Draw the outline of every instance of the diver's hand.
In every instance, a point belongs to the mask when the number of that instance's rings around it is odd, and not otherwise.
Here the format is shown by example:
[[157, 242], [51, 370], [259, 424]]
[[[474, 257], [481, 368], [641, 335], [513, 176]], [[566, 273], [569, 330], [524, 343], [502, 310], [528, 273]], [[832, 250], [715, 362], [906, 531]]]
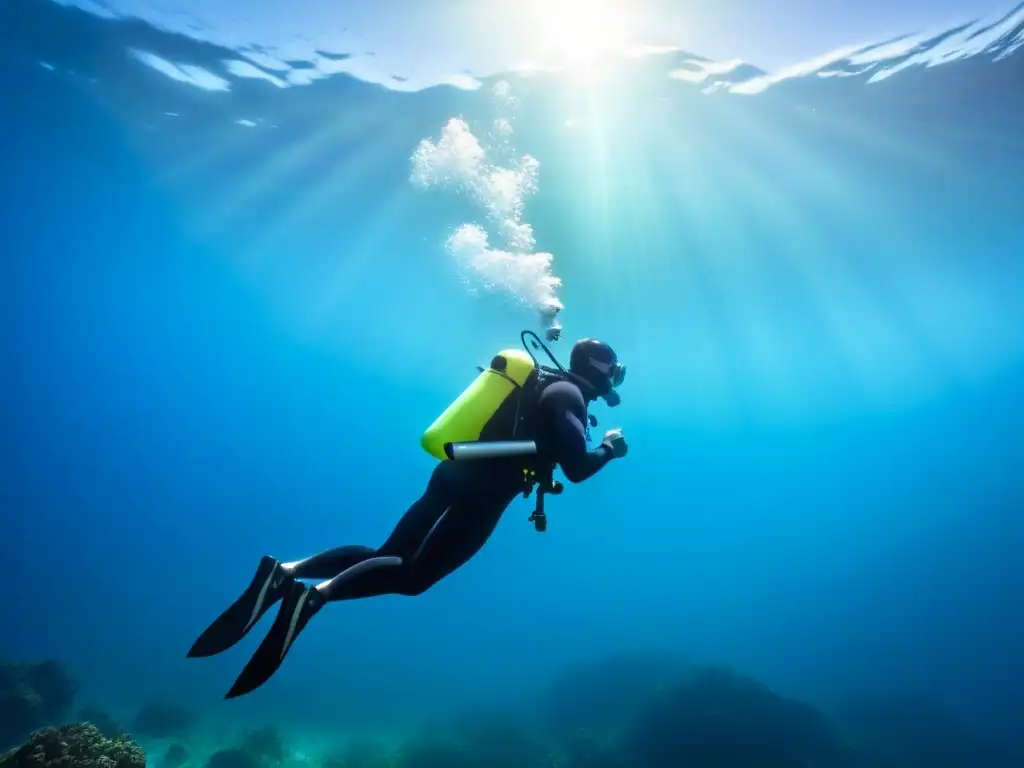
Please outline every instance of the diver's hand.
[[628, 446], [624, 437], [620, 429], [611, 429], [605, 435], [602, 444], [607, 446], [611, 451], [612, 457], [617, 459], [626, 456], [628, 450]]

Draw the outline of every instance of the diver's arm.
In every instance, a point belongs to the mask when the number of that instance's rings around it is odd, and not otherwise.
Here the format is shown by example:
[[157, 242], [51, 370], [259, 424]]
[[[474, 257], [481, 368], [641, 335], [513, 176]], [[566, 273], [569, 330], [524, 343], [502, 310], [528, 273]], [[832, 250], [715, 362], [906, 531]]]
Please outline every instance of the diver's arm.
[[611, 447], [604, 444], [593, 450], [588, 450], [585, 424], [587, 420], [586, 407], [578, 388], [567, 382], [556, 382], [546, 388], [540, 400], [549, 418], [553, 419], [553, 432], [555, 457], [567, 479], [574, 483], [579, 483], [591, 477], [607, 464], [612, 457]]

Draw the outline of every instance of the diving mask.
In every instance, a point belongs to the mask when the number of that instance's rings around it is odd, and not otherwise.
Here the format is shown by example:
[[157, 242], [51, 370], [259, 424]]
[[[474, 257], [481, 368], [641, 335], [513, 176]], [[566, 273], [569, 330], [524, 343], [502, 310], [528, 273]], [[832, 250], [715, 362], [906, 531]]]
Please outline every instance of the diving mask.
[[626, 373], [626, 365], [616, 362], [610, 364], [592, 357], [591, 356], [590, 361], [591, 366], [603, 375], [607, 377], [611, 389], [618, 388], [623, 383]]
[[613, 389], [618, 388], [624, 381], [626, 373], [626, 365], [616, 362], [611, 368], [609, 372], [610, 376], [611, 385]]

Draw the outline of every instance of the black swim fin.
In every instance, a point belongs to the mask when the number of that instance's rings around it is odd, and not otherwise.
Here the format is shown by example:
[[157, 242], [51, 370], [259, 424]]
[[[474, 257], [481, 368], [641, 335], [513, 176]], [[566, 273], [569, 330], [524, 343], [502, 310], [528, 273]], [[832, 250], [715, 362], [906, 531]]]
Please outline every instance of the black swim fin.
[[324, 598], [315, 587], [308, 587], [300, 582], [292, 580], [273, 625], [264, 640], [245, 667], [225, 697], [229, 699], [249, 693], [265, 683], [281, 665], [285, 656], [302, 630], [326, 602]]
[[188, 658], [213, 656], [222, 652], [240, 641], [258, 621], [266, 611], [286, 594], [288, 585], [296, 581], [282, 569], [279, 561], [269, 556], [263, 556], [251, 583], [244, 593], [201, 634], [187, 654]]

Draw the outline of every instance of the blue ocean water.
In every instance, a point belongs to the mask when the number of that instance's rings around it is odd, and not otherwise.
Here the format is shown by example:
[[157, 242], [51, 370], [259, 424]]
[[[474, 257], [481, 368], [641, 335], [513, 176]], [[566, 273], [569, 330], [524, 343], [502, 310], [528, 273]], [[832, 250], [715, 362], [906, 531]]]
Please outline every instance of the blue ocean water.
[[[685, 67], [678, 52], [622, 62], [590, 80], [552, 72], [486, 78], [475, 91], [446, 86], [402, 93], [339, 74], [299, 88], [240, 78], [225, 92], [170, 78], [124, 53], [140, 48], [209, 70], [230, 52], [136, 22], [111, 21], [55, 4], [14, 0], [3, 5], [0, 235], [3, 239], [0, 468], [1, 552], [8, 585], [0, 595], [0, 657], [59, 660], [82, 685], [76, 699], [126, 721], [153, 699], [194, 711], [202, 724], [190, 745], [197, 765], [238, 730], [273, 723], [304, 756], [353, 733], [392, 741], [484, 708], [536, 710], [565, 669], [627, 657], [672, 669], [673, 663], [724, 665], [831, 713], [853, 696], [922, 695], [989, 738], [1012, 743], [1024, 729], [1024, 263], [1021, 259], [1024, 53], [980, 54], [930, 67], [917, 64], [873, 84], [851, 64], [842, 76], [796, 76], [757, 93], [715, 91], [664, 73]], [[536, 310], [454, 260], [445, 243], [461, 224], [491, 227], [472, 195], [411, 183], [416, 147], [439, 140], [456, 117], [496, 153], [537, 158], [537, 187], [521, 214], [558, 277], [565, 337], [551, 347], [563, 361], [579, 336], [605, 338], [630, 366], [619, 409], [594, 405], [599, 428], [623, 427], [630, 455], [549, 503], [550, 529], [539, 535], [527, 521], [533, 500], [515, 502], [480, 555], [425, 594], [330, 605], [310, 624], [276, 676], [249, 697], [221, 700], [263, 631], [214, 660], [185, 660], [191, 641], [245, 586], [262, 554], [293, 560], [341, 543], [381, 544], [434, 467], [418, 437], [493, 355], [538, 325]]]

